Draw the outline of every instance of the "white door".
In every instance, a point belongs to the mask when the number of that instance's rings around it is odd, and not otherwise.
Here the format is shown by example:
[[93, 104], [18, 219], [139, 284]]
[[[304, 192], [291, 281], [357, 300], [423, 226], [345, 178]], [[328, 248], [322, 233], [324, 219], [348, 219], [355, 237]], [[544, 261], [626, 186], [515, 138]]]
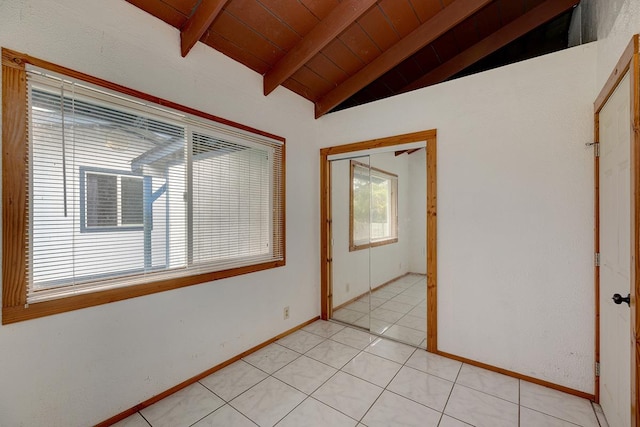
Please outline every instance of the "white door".
[[600, 281], [600, 402], [610, 426], [615, 427], [630, 427], [630, 393], [631, 337], [630, 310], [626, 303], [616, 305], [611, 298], [616, 293], [626, 297], [630, 290], [630, 252], [631, 248], [630, 223], [630, 145], [631, 135], [629, 74], [628, 73], [600, 112], [600, 246], [601, 258]]

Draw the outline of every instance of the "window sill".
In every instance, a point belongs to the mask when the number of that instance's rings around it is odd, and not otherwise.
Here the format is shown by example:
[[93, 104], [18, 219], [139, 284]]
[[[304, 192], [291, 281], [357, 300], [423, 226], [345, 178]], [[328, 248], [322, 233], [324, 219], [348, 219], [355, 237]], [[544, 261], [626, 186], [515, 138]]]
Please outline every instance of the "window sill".
[[29, 304], [23, 306], [3, 307], [2, 312], [2, 325], [33, 319], [99, 305], [170, 290], [254, 272], [285, 266], [285, 260], [281, 260], [226, 270], [172, 279], [164, 280], [138, 285], [118, 288], [69, 297]]
[[397, 243], [399, 238], [395, 238], [381, 240], [363, 244], [354, 244], [350, 246], [349, 251], [351, 252], [376, 247]]

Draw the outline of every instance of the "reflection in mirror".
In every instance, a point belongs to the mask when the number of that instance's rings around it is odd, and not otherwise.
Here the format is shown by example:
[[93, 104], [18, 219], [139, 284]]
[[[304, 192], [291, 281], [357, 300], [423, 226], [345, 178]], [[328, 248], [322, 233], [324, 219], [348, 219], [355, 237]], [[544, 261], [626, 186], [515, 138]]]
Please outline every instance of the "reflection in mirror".
[[332, 282], [333, 319], [369, 330], [374, 333], [416, 346], [426, 347], [427, 314], [426, 295], [426, 149], [399, 150], [391, 148], [389, 152], [375, 152], [369, 156], [350, 159], [333, 160], [331, 164]]
[[[369, 239], [370, 197], [369, 156], [355, 158], [335, 160], [331, 162], [331, 204], [332, 216], [333, 282], [333, 319], [369, 330], [370, 294], [370, 280]], [[363, 250], [351, 251], [356, 241]], [[359, 165], [358, 172], [354, 176], [354, 165]]]

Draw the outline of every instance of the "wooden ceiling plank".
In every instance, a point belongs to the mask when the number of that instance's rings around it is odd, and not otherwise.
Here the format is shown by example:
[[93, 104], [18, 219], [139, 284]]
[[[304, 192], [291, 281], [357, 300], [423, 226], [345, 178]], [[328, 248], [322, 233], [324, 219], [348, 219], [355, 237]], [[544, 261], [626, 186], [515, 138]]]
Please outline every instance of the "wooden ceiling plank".
[[182, 57], [186, 57], [190, 50], [212, 24], [215, 19], [229, 0], [204, 0], [197, 8], [181, 30], [180, 39], [181, 37], [181, 51]]
[[330, 60], [350, 76], [354, 74], [365, 65], [360, 58], [356, 55], [339, 39], [335, 39], [326, 46], [320, 53], [325, 55]]
[[442, 6], [439, 0], [410, 0], [411, 4], [419, 19], [421, 23], [426, 22], [442, 10]]
[[127, 2], [143, 10], [161, 20], [176, 28], [181, 28], [187, 20], [187, 17], [171, 6], [163, 2], [158, 2], [155, 0], [127, 0]]
[[399, 36], [401, 38], [405, 37], [418, 27], [421, 23], [412, 5], [406, 0], [381, 0], [379, 5], [380, 7]]
[[301, 37], [308, 33], [319, 21], [319, 20], [309, 9], [299, 2], [284, 2], [280, 0], [259, 0], [267, 9], [285, 23]]
[[437, 39], [433, 41], [431, 45], [434, 49], [441, 63], [445, 63], [449, 60], [454, 57], [458, 54], [463, 51], [463, 49], [459, 49], [457, 41], [453, 32], [449, 31]]
[[262, 59], [255, 56], [245, 49], [238, 46], [216, 32], [210, 31], [204, 37], [202, 41], [209, 46], [221, 52], [225, 52], [225, 55], [243, 64], [261, 75], [270, 68], [270, 65]]
[[386, 19], [379, 6], [372, 8], [360, 18], [359, 17], [358, 22], [362, 28], [378, 47], [379, 49], [383, 51], [399, 41], [401, 39]]
[[264, 94], [268, 95], [300, 68], [372, 6], [376, 3], [376, 0], [344, 0], [336, 7], [316, 26], [280, 60], [264, 75]]
[[282, 86], [288, 89], [304, 98], [308, 100], [313, 100], [313, 93], [311, 90], [295, 80], [291, 78], [284, 82]]
[[474, 44], [481, 40], [478, 37], [475, 20], [472, 16], [458, 25], [453, 31], [460, 51], [464, 50], [465, 48]]
[[225, 9], [225, 13], [229, 13], [233, 16], [240, 22], [278, 48], [284, 53], [302, 39], [288, 24], [278, 17], [261, 2], [257, 0], [235, 0], [230, 2]]
[[471, 65], [557, 16], [574, 6], [580, 0], [547, 0], [547, 1], [521, 16], [448, 61], [433, 70], [419, 79], [403, 88], [402, 92], [406, 92], [441, 82], [463, 70]]
[[425, 71], [417, 60], [417, 59], [413, 57], [408, 60], [404, 61], [401, 65], [400, 70], [405, 78], [407, 82], [411, 82], [424, 75]]
[[423, 75], [428, 71], [440, 65], [440, 62], [435, 52], [431, 46], [427, 46], [416, 53], [412, 57], [419, 65], [423, 72], [421, 75]]
[[323, 20], [333, 9], [339, 5], [339, 0], [299, 0], [305, 7], [317, 17], [319, 21]]
[[526, 0], [525, 2], [524, 0], [524, 6], [525, 8], [524, 12], [530, 11], [531, 10], [543, 3], [546, 0]]
[[[262, 35], [252, 29], [225, 10], [224, 9], [210, 29], [207, 33], [217, 33], [224, 38], [230, 41], [239, 48], [248, 52], [252, 55], [258, 58], [272, 67], [284, 54], [282, 50], [270, 42]], [[221, 51], [226, 54], [226, 51]]]
[[306, 65], [308, 67], [313, 71], [327, 80], [332, 82], [336, 85], [347, 79], [349, 75], [334, 63], [321, 52], [310, 60]]
[[510, 0], [506, 1], [502, 0], [500, 2], [500, 11], [501, 21], [503, 26], [507, 24], [515, 19], [525, 13], [524, 7], [525, 7], [523, 3]]
[[298, 70], [296, 72], [291, 78], [309, 89], [313, 99], [317, 99], [324, 93], [332, 88], [333, 84], [322, 77], [305, 65]]
[[500, 11], [498, 3], [492, 3], [476, 15], [477, 29], [478, 27], [479, 38], [482, 39], [491, 34], [501, 27]]
[[317, 119], [363, 88], [426, 45], [430, 43], [494, 0], [457, 0], [428, 21], [421, 25], [412, 32], [364, 67], [360, 71], [332, 90], [315, 103], [315, 115]]
[[366, 64], [370, 62], [383, 52], [368, 35], [359, 24], [356, 23], [347, 28], [338, 38], [348, 48]]
[[392, 95], [396, 93], [411, 81], [406, 78], [404, 73], [400, 70], [399, 66], [393, 68], [378, 79], [382, 81], [390, 90]]
[[161, 0], [161, 2], [166, 4], [171, 7], [188, 17], [192, 14], [194, 7], [196, 7], [198, 3], [198, 0]]

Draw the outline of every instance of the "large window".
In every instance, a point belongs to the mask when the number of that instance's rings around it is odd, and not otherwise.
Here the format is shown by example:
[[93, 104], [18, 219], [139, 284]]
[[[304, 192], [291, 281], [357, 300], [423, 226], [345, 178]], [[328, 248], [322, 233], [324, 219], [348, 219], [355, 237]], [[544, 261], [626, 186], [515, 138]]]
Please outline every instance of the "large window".
[[398, 176], [353, 160], [350, 163], [350, 179], [351, 183], [350, 194], [350, 251], [397, 242], [398, 238], [397, 229], [397, 196]]
[[[4, 104], [10, 107], [3, 115], [4, 176], [3, 183], [4, 230], [3, 247], [3, 323], [10, 322], [284, 265], [284, 140], [163, 101], [163, 107], [150, 101], [151, 97], [125, 89], [115, 92], [110, 84], [27, 57], [18, 67], [6, 58], [18, 54], [4, 50], [3, 54]], [[12, 78], [23, 75], [24, 86]]]

